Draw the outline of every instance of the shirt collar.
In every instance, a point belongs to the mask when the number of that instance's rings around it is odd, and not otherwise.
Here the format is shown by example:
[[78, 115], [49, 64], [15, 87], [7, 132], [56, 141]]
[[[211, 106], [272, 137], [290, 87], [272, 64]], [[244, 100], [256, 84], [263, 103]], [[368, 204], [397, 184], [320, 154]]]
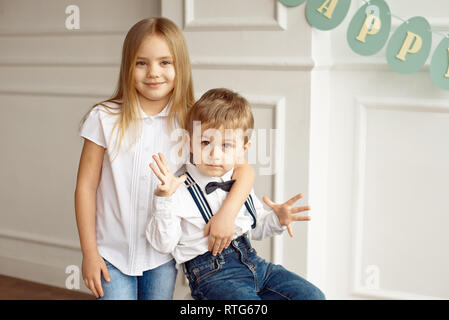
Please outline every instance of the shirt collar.
[[187, 162], [186, 165], [186, 170], [192, 177], [199, 186], [203, 191], [205, 190], [205, 186], [210, 182], [219, 182], [231, 180], [231, 179], [234, 169], [232, 169], [225, 173], [223, 176], [219, 177], [214, 177], [208, 176], [202, 173], [196, 166], [189, 162]]
[[139, 102], [139, 108], [141, 113], [141, 117], [144, 119], [151, 118], [164, 117], [168, 116], [170, 110], [173, 104], [173, 96], [171, 96], [168, 102], [164, 108], [158, 114], [151, 116], [145, 113], [141, 107]]

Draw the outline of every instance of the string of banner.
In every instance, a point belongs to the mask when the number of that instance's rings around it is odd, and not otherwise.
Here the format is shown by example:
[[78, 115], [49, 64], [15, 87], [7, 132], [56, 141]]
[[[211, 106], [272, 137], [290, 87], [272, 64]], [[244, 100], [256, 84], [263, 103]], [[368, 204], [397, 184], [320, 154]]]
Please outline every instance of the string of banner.
[[[391, 13], [390, 9], [385, 0], [361, 0], [365, 3], [354, 15], [347, 30], [347, 41], [352, 50], [358, 54], [365, 56], [370, 56], [376, 54], [387, 44], [386, 53], [387, 62], [394, 71], [403, 74], [410, 74], [418, 71], [425, 63], [430, 55], [433, 34], [441, 35], [443, 39], [433, 53], [430, 66], [430, 74], [433, 82], [442, 89], [449, 90], [449, 34], [433, 31], [426, 18], [418, 16], [405, 20]], [[324, 31], [333, 29], [340, 25], [349, 12], [351, 0], [278, 0], [288, 7], [296, 7], [307, 1], [306, 10], [306, 18], [311, 26]], [[403, 22], [397, 29], [390, 38], [392, 18], [395, 18]]]

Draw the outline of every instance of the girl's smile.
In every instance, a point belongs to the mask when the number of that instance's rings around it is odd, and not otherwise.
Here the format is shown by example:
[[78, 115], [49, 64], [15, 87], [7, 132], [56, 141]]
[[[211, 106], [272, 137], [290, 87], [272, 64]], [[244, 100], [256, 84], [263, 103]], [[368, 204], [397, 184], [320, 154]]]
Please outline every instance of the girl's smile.
[[145, 84], [151, 88], [157, 88], [164, 84], [166, 82], [158, 82], [154, 83], [147, 83]]

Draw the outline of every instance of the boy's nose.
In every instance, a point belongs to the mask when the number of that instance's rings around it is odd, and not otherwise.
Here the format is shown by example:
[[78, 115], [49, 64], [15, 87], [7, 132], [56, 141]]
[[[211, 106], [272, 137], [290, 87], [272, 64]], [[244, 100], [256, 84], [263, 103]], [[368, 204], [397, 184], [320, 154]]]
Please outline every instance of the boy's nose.
[[215, 159], [219, 159], [222, 153], [222, 152], [221, 148], [217, 147], [215, 147], [211, 149], [210, 156]]

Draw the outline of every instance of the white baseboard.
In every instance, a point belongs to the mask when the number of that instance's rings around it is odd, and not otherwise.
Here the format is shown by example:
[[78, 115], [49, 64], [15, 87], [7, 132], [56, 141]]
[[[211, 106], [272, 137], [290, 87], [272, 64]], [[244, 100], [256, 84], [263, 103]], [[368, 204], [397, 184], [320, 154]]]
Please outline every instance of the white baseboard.
[[[66, 268], [69, 266], [77, 266], [79, 271], [79, 289], [72, 289], [70, 290], [91, 294], [90, 290], [86, 288], [83, 282], [81, 271], [82, 255], [78, 245], [76, 243], [66, 242], [44, 236], [27, 234], [19, 231], [0, 230], [0, 274], [34, 282], [66, 289], [66, 280], [72, 274], [66, 274]], [[179, 270], [174, 295], [174, 300], [182, 300], [191, 299], [189, 286], [183, 280], [184, 276]]]
[[82, 259], [81, 252], [78, 244], [35, 234], [25, 233], [21, 231], [11, 230], [0, 230], [0, 274], [8, 276], [66, 289], [66, 279], [72, 274], [66, 274], [66, 268], [69, 266], [76, 266], [79, 271], [79, 289], [70, 289], [86, 293], [90, 293], [82, 281], [81, 268], [81, 263]]
[[[40, 263], [28, 261], [16, 258], [0, 256], [0, 274], [12, 277], [61, 288], [67, 289], [65, 285], [68, 274], [65, 274], [65, 267], [47, 265]], [[80, 289], [70, 289], [72, 290], [85, 293], [90, 293], [90, 289], [89, 291], [80, 280]]]

